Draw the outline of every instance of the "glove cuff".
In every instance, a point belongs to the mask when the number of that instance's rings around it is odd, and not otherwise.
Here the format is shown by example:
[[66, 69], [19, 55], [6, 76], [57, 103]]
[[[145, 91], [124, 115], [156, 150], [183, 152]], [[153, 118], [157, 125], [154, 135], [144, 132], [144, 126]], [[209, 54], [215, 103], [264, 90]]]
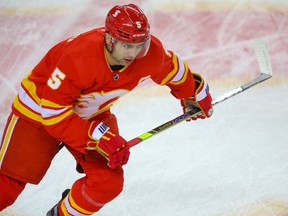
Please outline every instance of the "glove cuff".
[[209, 92], [209, 86], [207, 82], [198, 74], [194, 73], [192, 73], [196, 86], [196, 88], [194, 96], [187, 98], [181, 99], [181, 104], [184, 108], [184, 112], [191, 107], [198, 107], [202, 110], [202, 114], [198, 116], [201, 118], [209, 117], [213, 114], [213, 110], [211, 102], [212, 102], [212, 98]]
[[90, 138], [94, 140], [100, 140], [103, 135], [111, 128], [105, 124], [106, 123], [100, 122], [101, 123], [93, 121], [90, 126], [89, 131], [88, 133]]
[[203, 79], [203, 80], [200, 86], [197, 88], [196, 93], [196, 102], [202, 101], [209, 93], [209, 87], [207, 82]]

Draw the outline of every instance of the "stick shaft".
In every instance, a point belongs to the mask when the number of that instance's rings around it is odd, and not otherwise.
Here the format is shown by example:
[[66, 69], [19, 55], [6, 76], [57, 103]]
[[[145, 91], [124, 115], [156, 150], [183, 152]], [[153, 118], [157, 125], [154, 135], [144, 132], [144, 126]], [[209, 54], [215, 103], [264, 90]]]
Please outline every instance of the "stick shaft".
[[[252, 87], [272, 77], [272, 70], [270, 58], [268, 49], [266, 44], [261, 40], [256, 40], [254, 43], [254, 49], [256, 54], [257, 60], [261, 73], [258, 77], [242, 85], [241, 86], [218, 97], [212, 101], [212, 105], [214, 106], [238, 94], [243, 92]], [[134, 138], [127, 143], [131, 147], [136, 145], [172, 127], [173, 127], [181, 122], [185, 121], [185, 120], [198, 115], [201, 111], [200, 109], [195, 107], [195, 108], [163, 124]]]

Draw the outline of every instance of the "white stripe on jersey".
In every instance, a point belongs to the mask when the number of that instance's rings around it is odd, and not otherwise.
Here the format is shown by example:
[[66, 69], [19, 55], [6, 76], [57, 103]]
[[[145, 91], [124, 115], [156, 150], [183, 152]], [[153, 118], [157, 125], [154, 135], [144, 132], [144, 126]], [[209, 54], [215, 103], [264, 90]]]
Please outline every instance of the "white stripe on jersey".
[[28, 107], [35, 112], [39, 114], [40, 114], [40, 106], [26, 93], [22, 86], [20, 86], [18, 93], [19, 100]]
[[177, 73], [171, 81], [172, 82], [178, 82], [180, 79], [181, 81], [181, 79], [185, 73], [185, 65], [183, 59], [178, 55], [174, 53], [177, 57], [177, 61], [178, 65], [179, 68]]

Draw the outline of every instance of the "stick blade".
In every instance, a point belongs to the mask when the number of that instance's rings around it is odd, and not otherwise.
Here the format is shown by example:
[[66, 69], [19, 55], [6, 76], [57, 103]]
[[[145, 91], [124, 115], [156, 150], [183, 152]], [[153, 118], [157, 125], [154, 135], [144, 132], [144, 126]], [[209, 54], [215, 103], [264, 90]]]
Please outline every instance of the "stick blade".
[[268, 48], [267, 44], [261, 39], [256, 39], [253, 44], [254, 50], [256, 54], [257, 59], [260, 69], [260, 71], [261, 73], [269, 75], [271, 77], [273, 73], [272, 68], [269, 51]]

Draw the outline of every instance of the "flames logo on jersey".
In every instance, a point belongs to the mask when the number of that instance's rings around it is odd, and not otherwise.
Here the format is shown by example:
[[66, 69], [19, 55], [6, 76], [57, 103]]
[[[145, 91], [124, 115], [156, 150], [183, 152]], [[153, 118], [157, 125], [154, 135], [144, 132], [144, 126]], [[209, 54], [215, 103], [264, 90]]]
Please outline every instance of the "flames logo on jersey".
[[122, 89], [118, 89], [113, 91], [107, 92], [95, 92], [84, 95], [80, 95], [77, 99], [76, 103], [73, 107], [74, 112], [80, 117], [83, 119], [89, 119], [102, 112], [109, 109], [113, 104], [119, 98], [129, 92], [129, 90]]

